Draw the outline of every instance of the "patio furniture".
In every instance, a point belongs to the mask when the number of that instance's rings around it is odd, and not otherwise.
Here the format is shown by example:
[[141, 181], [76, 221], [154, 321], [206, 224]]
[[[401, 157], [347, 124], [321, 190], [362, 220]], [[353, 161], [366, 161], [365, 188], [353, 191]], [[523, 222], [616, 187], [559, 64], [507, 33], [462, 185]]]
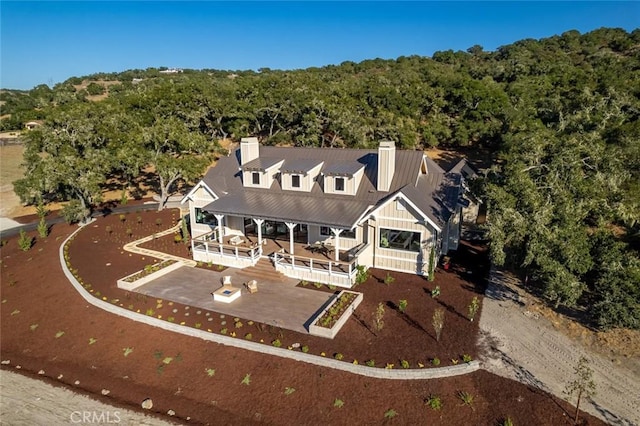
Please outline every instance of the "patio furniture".
[[230, 238], [229, 242], [233, 245], [238, 245], [245, 242], [244, 241], [239, 235], [237, 235], [235, 236]]
[[248, 282], [247, 281], [246, 286], [247, 290], [252, 294], [257, 292], [258, 291], [257, 282], [256, 280], [252, 280]]
[[225, 286], [232, 286], [232, 282], [231, 281], [232, 277], [227, 275], [222, 277], [222, 285]]

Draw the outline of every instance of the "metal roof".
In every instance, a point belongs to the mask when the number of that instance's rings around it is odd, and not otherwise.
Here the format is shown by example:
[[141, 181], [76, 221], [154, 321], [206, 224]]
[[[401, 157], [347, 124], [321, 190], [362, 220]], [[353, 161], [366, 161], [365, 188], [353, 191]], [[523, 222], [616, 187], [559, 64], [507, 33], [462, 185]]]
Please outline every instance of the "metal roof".
[[263, 157], [259, 157], [249, 162], [242, 166], [242, 170], [255, 171], [264, 171], [277, 164], [282, 161], [282, 159], [276, 158]]
[[277, 147], [260, 146], [259, 158], [248, 163], [244, 167], [271, 164], [284, 160], [282, 170], [294, 169], [299, 166], [323, 163], [321, 173], [333, 170], [358, 170], [364, 166], [364, 175], [355, 195], [324, 193], [322, 186], [322, 177], [315, 179], [310, 192], [294, 192], [282, 190], [279, 179], [275, 178], [269, 189], [247, 188], [243, 186], [240, 168], [240, 148], [229, 156], [220, 159], [215, 167], [210, 168], [202, 180], [221, 198], [205, 206], [205, 210], [213, 213], [254, 216], [266, 219], [350, 228], [371, 209], [383, 203], [390, 195], [401, 191], [436, 224], [444, 225], [450, 216], [458, 197], [455, 180], [430, 159], [426, 159], [428, 174], [420, 174], [424, 155], [421, 151], [395, 150], [395, 173], [389, 191], [376, 191], [378, 150], [319, 148]]
[[344, 162], [338, 162], [334, 163], [323, 169], [323, 173], [327, 175], [341, 176], [345, 176], [352, 177], [360, 170], [366, 166], [360, 163], [354, 162]]
[[323, 162], [316, 159], [307, 159], [297, 158], [299, 159], [286, 160], [284, 164], [281, 169], [282, 172], [289, 173], [293, 173], [306, 174]]

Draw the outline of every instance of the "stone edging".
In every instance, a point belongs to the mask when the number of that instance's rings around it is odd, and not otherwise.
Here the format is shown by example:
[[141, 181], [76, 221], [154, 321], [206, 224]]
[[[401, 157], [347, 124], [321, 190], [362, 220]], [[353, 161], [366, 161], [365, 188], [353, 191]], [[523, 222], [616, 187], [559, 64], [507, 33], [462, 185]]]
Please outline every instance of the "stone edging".
[[178, 223], [173, 227], [153, 235], [142, 238], [123, 245], [123, 250], [133, 253], [158, 258], [164, 260], [175, 260], [189, 266], [196, 266], [196, 261], [180, 257], [149, 249], [137, 247], [139, 246], [137, 245], [150, 241], [156, 237], [159, 237], [167, 235], [179, 230], [181, 225]]
[[64, 259], [64, 246], [71, 239], [83, 228], [81, 227], [64, 240], [59, 249], [60, 262], [64, 274], [80, 295], [90, 304], [110, 313], [165, 330], [214, 342], [225, 345], [286, 358], [369, 377], [385, 379], [418, 380], [455, 376], [470, 373], [480, 369], [480, 363], [476, 360], [460, 365], [433, 368], [417, 369], [385, 369], [353, 364], [346, 362], [282, 348], [278, 348], [264, 344], [226, 336], [172, 323], [143, 314], [130, 311], [97, 298], [86, 291], [69, 270]]

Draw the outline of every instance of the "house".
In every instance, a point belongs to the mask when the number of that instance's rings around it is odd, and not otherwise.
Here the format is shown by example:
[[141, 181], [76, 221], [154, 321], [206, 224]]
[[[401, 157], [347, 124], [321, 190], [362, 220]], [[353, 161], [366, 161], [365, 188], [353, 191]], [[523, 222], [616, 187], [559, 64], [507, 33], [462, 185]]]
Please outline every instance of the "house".
[[30, 121], [25, 123], [24, 125], [26, 130], [32, 130], [43, 125], [43, 122], [40, 120], [36, 120], [34, 121]]
[[353, 286], [359, 266], [428, 275], [440, 256], [458, 248], [463, 204], [463, 165], [453, 172], [446, 172], [420, 151], [397, 150], [394, 142], [381, 142], [376, 150], [260, 146], [257, 138], [243, 138], [238, 149], [217, 162], [181, 201], [188, 204], [192, 238], [192, 253], [195, 260], [241, 268], [253, 266], [262, 258], [270, 258], [276, 270], [288, 276], [311, 282], [327, 283], [346, 288]]

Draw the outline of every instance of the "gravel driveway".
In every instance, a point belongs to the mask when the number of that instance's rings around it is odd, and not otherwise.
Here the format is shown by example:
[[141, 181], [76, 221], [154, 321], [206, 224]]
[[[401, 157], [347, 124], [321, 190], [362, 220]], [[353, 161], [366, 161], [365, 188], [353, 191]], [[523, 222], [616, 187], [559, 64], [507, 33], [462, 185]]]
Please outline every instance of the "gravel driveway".
[[[515, 277], [493, 269], [484, 300], [480, 322], [480, 344], [483, 348], [482, 366], [490, 372], [534, 386], [564, 399], [563, 391], [568, 381], [573, 380], [574, 368], [579, 358], [584, 355], [589, 359], [597, 392], [593, 399], [581, 402], [582, 409], [614, 425], [640, 425], [640, 371], [629, 369], [588, 350], [554, 328], [548, 320], [529, 310], [517, 290]], [[575, 398], [570, 401], [575, 405]]]

